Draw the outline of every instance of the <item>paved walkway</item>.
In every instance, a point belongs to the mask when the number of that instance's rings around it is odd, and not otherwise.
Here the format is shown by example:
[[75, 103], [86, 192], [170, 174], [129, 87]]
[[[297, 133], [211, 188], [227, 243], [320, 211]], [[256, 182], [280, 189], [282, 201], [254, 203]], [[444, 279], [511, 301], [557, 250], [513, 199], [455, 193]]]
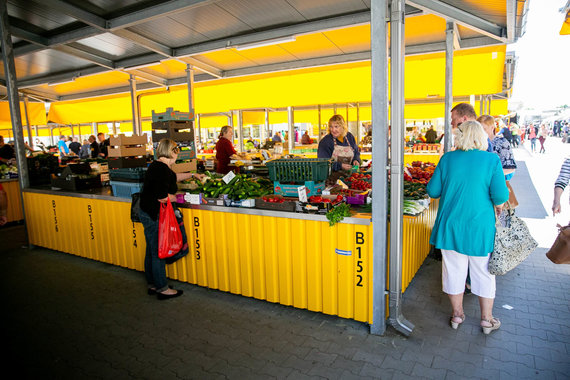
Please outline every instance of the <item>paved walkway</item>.
[[[446, 379], [480, 378], [485, 379], [570, 379], [570, 265], [556, 266], [545, 258], [546, 242], [515, 270], [498, 278], [495, 313], [503, 322], [501, 329], [486, 337], [479, 328], [479, 308], [476, 296], [465, 296], [466, 322], [456, 331], [447, 326], [451, 306], [441, 290], [441, 263], [431, 258], [427, 259], [403, 297], [403, 314], [416, 326], [410, 338], [404, 337], [390, 327], [383, 337], [369, 335], [367, 326], [353, 321], [283, 306], [181, 283], [173, 284], [186, 292], [181, 298], [160, 302], [146, 294], [142, 273], [40, 248], [30, 250], [23, 248], [23, 227], [0, 228], [0, 276], [5, 294], [1, 324], [3, 341], [9, 353], [4, 357], [7, 369], [15, 368], [20, 378], [65, 379], [364, 379], [372, 378], [389, 379], [419, 378]], [[516, 155], [521, 161], [514, 185], [523, 207], [518, 210], [519, 215], [536, 222], [536, 234], [546, 228], [547, 210], [531, 172], [537, 158], [520, 148]], [[552, 187], [552, 177], [546, 186]]]

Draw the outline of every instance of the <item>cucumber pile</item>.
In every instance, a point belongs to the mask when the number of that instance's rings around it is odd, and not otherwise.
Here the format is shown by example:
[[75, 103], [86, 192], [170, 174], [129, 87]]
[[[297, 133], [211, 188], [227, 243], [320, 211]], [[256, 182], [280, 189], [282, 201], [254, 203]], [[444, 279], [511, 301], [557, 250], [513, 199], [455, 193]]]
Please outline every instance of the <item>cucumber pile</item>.
[[198, 180], [194, 180], [198, 186], [194, 189], [189, 191], [191, 193], [201, 193], [208, 198], [216, 198], [222, 195], [227, 195], [229, 199], [236, 201], [244, 199], [258, 198], [269, 194], [273, 194], [273, 183], [269, 180], [262, 178], [255, 178], [250, 175], [244, 174], [237, 174], [227, 185], [221, 178], [210, 175], [204, 183]]

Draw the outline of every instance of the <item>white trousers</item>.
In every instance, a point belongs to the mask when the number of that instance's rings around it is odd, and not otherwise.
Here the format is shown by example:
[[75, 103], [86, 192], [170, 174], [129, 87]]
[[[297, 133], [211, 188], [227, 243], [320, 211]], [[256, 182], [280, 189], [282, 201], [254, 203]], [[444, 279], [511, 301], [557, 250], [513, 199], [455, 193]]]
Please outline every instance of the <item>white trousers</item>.
[[478, 296], [486, 298], [495, 298], [496, 287], [495, 276], [489, 273], [488, 268], [489, 255], [481, 257], [465, 255], [452, 250], [442, 250], [442, 278], [443, 290], [446, 294], [455, 295], [464, 293], [466, 278], [469, 271], [471, 286], [471, 292]]

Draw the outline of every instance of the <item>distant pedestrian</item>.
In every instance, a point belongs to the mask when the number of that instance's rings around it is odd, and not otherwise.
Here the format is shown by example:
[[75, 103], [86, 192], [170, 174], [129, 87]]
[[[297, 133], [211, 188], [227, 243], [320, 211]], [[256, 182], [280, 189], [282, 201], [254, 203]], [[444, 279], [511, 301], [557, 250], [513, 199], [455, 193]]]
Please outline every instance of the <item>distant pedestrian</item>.
[[545, 149], [544, 144], [545, 141], [547, 136], [548, 136], [548, 132], [545, 125], [543, 124], [540, 129], [539, 133], [538, 134], [538, 139], [541, 145], [539, 153], [545, 153]]
[[83, 145], [81, 146], [79, 154], [79, 158], [85, 159], [83, 158], [89, 158], [91, 153], [91, 147], [88, 141], [89, 140], [84, 139], [83, 141]]
[[532, 125], [529, 128], [528, 135], [531, 145], [531, 152], [535, 153], [536, 147], [537, 133], [536, 129], [537, 128]]
[[75, 154], [75, 155], [79, 156], [81, 145], [79, 142], [77, 137], [73, 137], [72, 141], [69, 145], [69, 150]]

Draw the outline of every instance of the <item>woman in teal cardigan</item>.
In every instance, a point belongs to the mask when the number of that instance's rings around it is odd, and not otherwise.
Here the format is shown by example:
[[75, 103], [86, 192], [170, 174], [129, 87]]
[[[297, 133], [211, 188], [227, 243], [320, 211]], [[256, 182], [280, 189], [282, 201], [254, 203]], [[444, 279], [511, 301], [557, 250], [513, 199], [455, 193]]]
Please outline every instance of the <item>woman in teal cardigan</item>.
[[490, 254], [494, 247], [495, 223], [495, 212], [500, 212], [502, 204], [508, 200], [509, 194], [500, 160], [496, 154], [487, 152], [487, 136], [481, 125], [475, 121], [466, 121], [456, 129], [456, 150], [447, 153], [442, 156], [427, 187], [428, 194], [433, 198], [440, 198], [438, 212], [429, 242], [442, 251], [442, 273], [443, 291], [449, 295], [453, 311], [450, 321], [452, 328], [457, 329], [465, 319], [463, 308], [463, 295], [468, 269], [471, 279], [471, 291], [479, 297], [481, 312], [481, 326], [485, 335], [500, 327], [500, 321], [492, 315], [495, 292], [495, 276], [490, 274], [487, 267]]

